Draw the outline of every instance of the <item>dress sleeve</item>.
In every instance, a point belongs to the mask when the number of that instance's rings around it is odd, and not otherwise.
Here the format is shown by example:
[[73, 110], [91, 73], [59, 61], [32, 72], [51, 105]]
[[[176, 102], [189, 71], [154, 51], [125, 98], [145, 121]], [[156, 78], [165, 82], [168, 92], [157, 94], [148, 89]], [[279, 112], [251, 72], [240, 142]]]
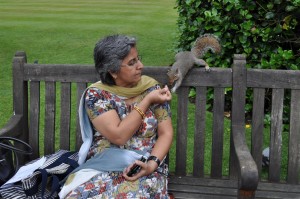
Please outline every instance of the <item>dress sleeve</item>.
[[85, 107], [90, 120], [92, 120], [98, 116], [110, 110], [115, 109], [116, 104], [115, 106], [114, 100], [112, 100], [112, 96], [111, 93], [107, 92], [108, 91], [101, 90], [97, 88], [91, 88], [87, 89], [85, 97]]
[[[169, 102], [166, 102], [162, 104], [155, 104], [152, 106], [152, 110], [154, 111], [155, 116], [159, 123], [160, 122], [164, 120], [166, 120], [166, 119], [171, 117], [171, 110]], [[151, 87], [148, 91], [150, 92], [155, 89], [159, 89], [160, 87], [161, 86], [157, 85], [153, 87]]]

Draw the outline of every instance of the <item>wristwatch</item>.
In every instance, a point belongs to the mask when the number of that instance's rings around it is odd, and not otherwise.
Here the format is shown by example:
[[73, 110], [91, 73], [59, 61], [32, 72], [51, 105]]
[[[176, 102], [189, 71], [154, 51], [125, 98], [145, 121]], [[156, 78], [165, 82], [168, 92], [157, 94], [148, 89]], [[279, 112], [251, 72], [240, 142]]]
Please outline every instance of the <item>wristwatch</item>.
[[148, 161], [152, 160], [156, 162], [159, 167], [160, 163], [160, 160], [155, 156], [151, 156], [146, 160]]

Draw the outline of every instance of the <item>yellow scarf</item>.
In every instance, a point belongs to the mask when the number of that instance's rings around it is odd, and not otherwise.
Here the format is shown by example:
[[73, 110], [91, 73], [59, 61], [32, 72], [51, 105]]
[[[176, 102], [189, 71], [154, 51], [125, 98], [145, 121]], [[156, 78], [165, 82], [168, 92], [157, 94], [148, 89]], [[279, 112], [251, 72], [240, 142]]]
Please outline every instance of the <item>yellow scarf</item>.
[[135, 97], [139, 95], [149, 88], [155, 85], [159, 84], [156, 80], [148, 76], [143, 75], [141, 78], [141, 79], [136, 86], [132, 88], [122, 87], [114, 85], [111, 86], [109, 85], [104, 84], [100, 81], [97, 82], [89, 86], [89, 87], [93, 87], [110, 92], [123, 97], [130, 98]]

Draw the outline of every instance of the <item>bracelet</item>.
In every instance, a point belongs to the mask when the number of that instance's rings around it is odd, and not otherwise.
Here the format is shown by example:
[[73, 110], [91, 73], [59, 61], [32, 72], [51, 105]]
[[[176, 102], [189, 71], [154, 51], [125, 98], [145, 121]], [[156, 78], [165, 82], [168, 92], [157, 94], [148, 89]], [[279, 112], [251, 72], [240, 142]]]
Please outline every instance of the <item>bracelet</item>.
[[159, 159], [155, 156], [151, 156], [146, 160], [148, 161], [152, 160], [156, 162], [158, 166], [160, 166], [160, 162], [161, 163]]
[[143, 120], [144, 118], [145, 120], [146, 115], [145, 114], [139, 107], [135, 106], [133, 108], [139, 113]]

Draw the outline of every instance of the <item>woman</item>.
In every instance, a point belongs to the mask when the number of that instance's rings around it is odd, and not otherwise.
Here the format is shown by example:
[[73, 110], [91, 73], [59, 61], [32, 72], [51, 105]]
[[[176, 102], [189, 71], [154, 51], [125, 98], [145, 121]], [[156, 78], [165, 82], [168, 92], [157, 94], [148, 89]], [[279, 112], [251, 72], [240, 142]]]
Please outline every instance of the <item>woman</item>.
[[[124, 35], [114, 35], [106, 37], [98, 42], [94, 49], [94, 59], [96, 69], [100, 76], [101, 81], [91, 85], [85, 92], [81, 113], [87, 116], [92, 125], [93, 134], [85, 129], [89, 122], [81, 122], [83, 144], [80, 150], [79, 163], [83, 162], [86, 156], [87, 161], [78, 168], [68, 178], [60, 194], [60, 198], [168, 198], [167, 185], [168, 166], [163, 161], [169, 150], [172, 142], [173, 132], [170, 115], [170, 108], [168, 103], [171, 99], [171, 94], [167, 87], [161, 88], [155, 80], [149, 77], [141, 75], [143, 66], [139, 58], [135, 39]], [[139, 170], [131, 176], [127, 173], [136, 165], [141, 166]], [[149, 159], [145, 162], [140, 161], [141, 157]]]

